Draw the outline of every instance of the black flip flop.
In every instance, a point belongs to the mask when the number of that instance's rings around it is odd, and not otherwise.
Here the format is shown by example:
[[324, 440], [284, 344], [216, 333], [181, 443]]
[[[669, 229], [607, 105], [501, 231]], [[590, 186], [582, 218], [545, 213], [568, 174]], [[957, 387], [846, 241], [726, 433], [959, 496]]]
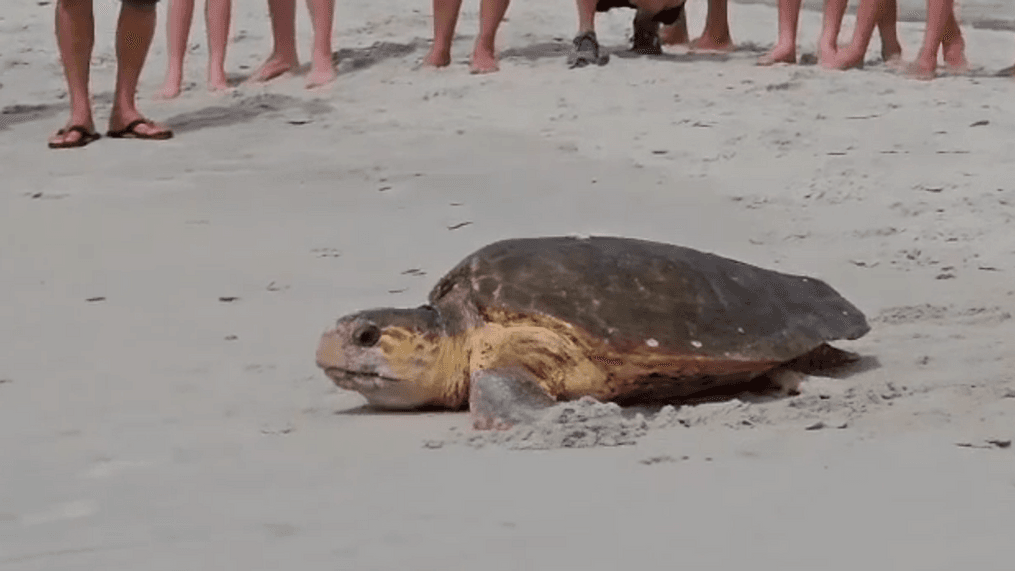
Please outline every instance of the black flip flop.
[[143, 124], [153, 126], [155, 125], [150, 119], [142, 118], [133, 121], [122, 129], [115, 131], [111, 130], [107, 132], [107, 136], [111, 138], [122, 139], [167, 140], [173, 137], [173, 132], [170, 130], [161, 131], [156, 133], [148, 134], [141, 133], [136, 131], [136, 127]]
[[62, 136], [76, 131], [80, 136], [77, 140], [57, 143], [49, 142], [47, 146], [51, 149], [57, 149], [78, 148], [83, 147], [101, 138], [100, 134], [90, 130], [84, 126], [80, 125], [75, 125], [58, 130], [56, 134]]

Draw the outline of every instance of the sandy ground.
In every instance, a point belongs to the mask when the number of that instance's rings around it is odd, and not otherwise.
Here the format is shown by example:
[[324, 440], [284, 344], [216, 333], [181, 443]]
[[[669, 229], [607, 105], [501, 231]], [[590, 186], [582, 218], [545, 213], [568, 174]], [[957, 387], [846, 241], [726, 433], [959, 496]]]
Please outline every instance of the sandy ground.
[[[415, 70], [429, 35], [428, 6], [400, 9], [391, 0], [341, 2], [336, 33], [342, 73], [332, 89], [307, 93], [297, 77], [215, 98], [202, 91], [204, 48], [195, 49], [187, 79], [198, 86], [170, 104], [152, 101], [164, 68], [163, 22], [143, 80], [142, 110], [176, 128], [178, 138], [161, 143], [102, 140], [78, 152], [48, 152], [44, 139], [65, 120], [66, 96], [52, 36], [52, 6], [23, 3], [0, 16], [0, 286], [6, 301], [0, 307], [0, 570], [325, 569], [778, 569], [1011, 570], [1015, 557], [1015, 432], [1015, 185], [1015, 83], [989, 74], [1012, 63], [1015, 41], [1011, 33], [967, 28], [968, 53], [980, 72], [919, 84], [876, 66], [838, 74], [807, 66], [756, 68], [753, 60], [775, 37], [775, 9], [761, 5], [732, 5], [734, 37], [746, 48], [727, 56], [614, 57], [607, 67], [568, 71], [562, 58], [575, 21], [572, 5], [516, 2], [502, 33], [503, 72], [471, 77], [464, 65], [476, 27], [476, 4], [468, 1], [453, 66], [442, 72]], [[568, 233], [620, 234], [697, 247], [767, 267], [822, 277], [862, 308], [874, 324], [869, 336], [840, 346], [862, 353], [868, 366], [840, 378], [809, 378], [798, 397], [765, 401], [736, 400], [673, 410], [633, 445], [539, 451], [460, 445], [447, 435], [468, 429], [467, 416], [453, 413], [383, 414], [361, 409], [362, 399], [332, 387], [312, 364], [318, 335], [334, 317], [368, 306], [419, 304], [438, 277], [467, 253], [497, 238]], [[263, 4], [237, 2], [228, 69], [248, 74], [270, 47]], [[115, 2], [97, 0], [99, 30], [93, 78], [100, 127], [109, 113]], [[601, 18], [601, 39], [622, 50], [630, 13]], [[813, 52], [820, 15], [806, 11], [801, 21], [801, 49]], [[902, 25], [907, 56], [918, 47], [922, 25]], [[690, 6], [691, 27], [700, 30], [704, 6]], [[309, 46], [305, 9], [300, 10], [301, 45]]]

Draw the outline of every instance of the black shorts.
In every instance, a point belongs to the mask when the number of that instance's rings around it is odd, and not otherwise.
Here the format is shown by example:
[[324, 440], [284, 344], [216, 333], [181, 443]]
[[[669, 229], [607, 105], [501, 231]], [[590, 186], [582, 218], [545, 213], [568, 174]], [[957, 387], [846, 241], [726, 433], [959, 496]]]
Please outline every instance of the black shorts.
[[122, 0], [123, 4], [128, 4], [137, 8], [146, 9], [154, 9], [158, 1], [159, 0]]
[[[652, 21], [658, 22], [669, 25], [675, 23], [680, 17], [683, 11], [684, 5], [677, 6], [679, 7], [665, 9], [656, 14], [652, 17]], [[596, 10], [599, 12], [606, 12], [613, 8], [638, 8], [628, 0], [597, 0]]]

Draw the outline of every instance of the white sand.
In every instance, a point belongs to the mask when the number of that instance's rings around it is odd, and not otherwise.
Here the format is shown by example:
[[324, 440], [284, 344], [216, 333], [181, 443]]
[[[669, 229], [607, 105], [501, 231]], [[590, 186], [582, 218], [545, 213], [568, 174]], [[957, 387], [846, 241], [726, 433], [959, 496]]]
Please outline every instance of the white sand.
[[[3, 114], [0, 135], [0, 380], [0, 570], [343, 569], [777, 569], [1010, 570], [1015, 564], [1015, 449], [989, 444], [1015, 438], [1015, 145], [1015, 82], [981, 75], [918, 83], [890, 74], [879, 65], [840, 74], [805, 66], [756, 68], [750, 49], [724, 57], [672, 55], [659, 59], [615, 59], [604, 68], [568, 71], [561, 54], [575, 27], [572, 3], [515, 2], [503, 31], [504, 69], [496, 76], [470, 77], [464, 64], [476, 29], [476, 2], [467, 3], [453, 67], [441, 72], [413, 71], [429, 35], [428, 4], [357, 0], [339, 5], [336, 48], [354, 51], [333, 89], [307, 94], [299, 77], [217, 98], [194, 88], [172, 103], [152, 102], [164, 68], [164, 19], [143, 79], [142, 110], [177, 127], [178, 138], [164, 143], [102, 140], [80, 151], [48, 151], [44, 139], [65, 120], [65, 88], [52, 37], [52, 5], [17, 3], [0, 18], [0, 106], [37, 105], [28, 112]], [[681, 409], [682, 424], [654, 430], [633, 446], [537, 452], [461, 446], [424, 449], [423, 442], [468, 427], [463, 413], [381, 414], [360, 410], [361, 398], [332, 387], [312, 363], [318, 335], [333, 318], [364, 306], [419, 304], [441, 273], [474, 249], [498, 238], [575, 232], [620, 234], [694, 246], [767, 267], [821, 276], [868, 313], [875, 328], [861, 341], [840, 344], [879, 364], [842, 379], [807, 379], [800, 397], [750, 405], [739, 401]], [[237, 3], [228, 69], [247, 74], [270, 49], [264, 3]], [[99, 27], [93, 76], [100, 128], [108, 116], [115, 1], [96, 0]], [[968, 56], [989, 72], [1011, 64], [1015, 49], [1012, 33], [967, 29]], [[759, 5], [733, 5], [734, 39], [765, 47], [775, 39], [775, 9]], [[608, 46], [624, 46], [630, 12], [601, 18], [600, 37]], [[820, 15], [806, 11], [801, 23], [802, 51], [813, 51]], [[405, 56], [381, 57], [365, 48], [380, 40], [417, 47]], [[903, 24], [906, 55], [915, 54], [923, 25]], [[186, 79], [202, 85], [204, 48], [194, 51]], [[703, 1], [689, 8], [692, 31], [701, 29]], [[307, 17], [300, 7], [301, 46], [309, 46]], [[203, 23], [192, 38], [203, 45]]]

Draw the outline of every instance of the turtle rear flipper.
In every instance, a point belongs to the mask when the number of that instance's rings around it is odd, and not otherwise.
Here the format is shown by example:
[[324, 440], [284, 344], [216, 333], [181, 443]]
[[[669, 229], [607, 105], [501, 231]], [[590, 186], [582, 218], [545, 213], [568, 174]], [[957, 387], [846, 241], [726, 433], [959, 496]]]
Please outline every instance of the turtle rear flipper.
[[481, 369], [471, 373], [469, 403], [474, 428], [481, 430], [495, 429], [502, 430], [508, 429], [517, 424], [532, 423], [538, 419], [542, 411], [555, 404], [555, 400], [529, 372], [520, 367]]

